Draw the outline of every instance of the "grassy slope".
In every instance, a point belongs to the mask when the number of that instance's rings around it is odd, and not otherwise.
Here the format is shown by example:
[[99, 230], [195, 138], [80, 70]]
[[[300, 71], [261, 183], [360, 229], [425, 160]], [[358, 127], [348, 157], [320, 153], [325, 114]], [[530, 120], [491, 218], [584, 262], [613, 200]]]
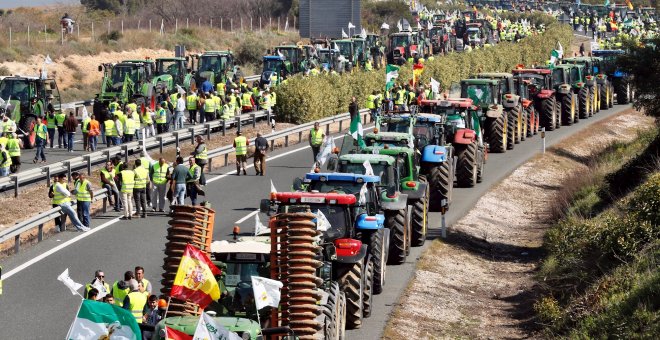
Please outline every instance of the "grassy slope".
[[625, 144], [615, 143], [589, 162], [591, 167], [569, 179], [554, 208], [558, 223], [546, 236], [545, 244], [548, 254], [539, 273], [539, 280], [545, 295], [534, 305], [546, 336], [578, 338], [652, 338], [660, 333], [660, 272], [657, 265], [660, 260], [660, 168], [658, 164], [658, 147], [660, 140], [657, 132], [642, 134], [635, 142]]

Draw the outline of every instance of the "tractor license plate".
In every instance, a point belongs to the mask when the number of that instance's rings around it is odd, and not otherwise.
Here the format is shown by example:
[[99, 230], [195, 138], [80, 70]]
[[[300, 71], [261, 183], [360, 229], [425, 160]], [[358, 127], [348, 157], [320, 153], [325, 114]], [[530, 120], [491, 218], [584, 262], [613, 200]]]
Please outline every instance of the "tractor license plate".
[[301, 203], [325, 203], [325, 198], [321, 197], [302, 197], [301, 199]]

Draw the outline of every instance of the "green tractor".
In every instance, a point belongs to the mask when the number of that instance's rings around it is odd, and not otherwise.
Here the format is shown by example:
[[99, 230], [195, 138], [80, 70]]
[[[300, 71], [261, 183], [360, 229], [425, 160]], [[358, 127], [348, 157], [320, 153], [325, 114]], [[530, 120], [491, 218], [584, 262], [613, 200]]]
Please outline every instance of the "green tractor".
[[489, 146], [490, 152], [505, 153], [512, 141], [512, 136], [515, 122], [511, 120], [509, 116], [514, 114], [515, 107], [505, 107], [501, 94], [500, 81], [495, 79], [465, 79], [460, 81], [460, 97], [471, 99], [479, 112], [482, 119], [484, 131], [484, 140]]
[[168, 93], [172, 93], [176, 88], [177, 84], [187, 91], [192, 87], [196, 88], [194, 77], [188, 64], [189, 58], [174, 57], [172, 58], [157, 58], [155, 62], [155, 73], [151, 83], [159, 94], [164, 87]]
[[508, 124], [509, 129], [507, 134], [508, 140], [507, 147], [512, 150], [515, 145], [521, 142], [526, 134], [525, 127], [525, 122], [523, 104], [521, 98], [517, 93], [517, 89], [515, 83], [513, 73], [489, 72], [487, 73], [481, 73], [477, 74], [476, 78], [498, 80], [499, 83], [498, 90], [504, 110], [507, 114]]
[[234, 57], [231, 51], [208, 51], [201, 54], [193, 55], [196, 60], [197, 67], [194, 76], [196, 88], [201, 88], [201, 84], [206, 80], [209, 80], [214, 86], [219, 83], [226, 83], [228, 79], [236, 80], [234, 77], [236, 71], [236, 67], [234, 64]]
[[[10, 103], [4, 108], [4, 113], [17, 124], [17, 133], [23, 135], [23, 147], [29, 149], [34, 148], [36, 141], [36, 133], [33, 131], [37, 123], [37, 118], [47, 112], [48, 105], [59, 108], [61, 107], [61, 97], [55, 79], [51, 78], [45, 79], [34, 77], [10, 76], [0, 78], [0, 98]], [[31, 103], [36, 97], [36, 104]]]
[[560, 110], [558, 128], [562, 125], [572, 125], [580, 117], [577, 113], [577, 99], [576, 88], [578, 88], [578, 83], [575, 83], [573, 79], [578, 78], [579, 69], [575, 65], [562, 64], [552, 67], [552, 83], [555, 90], [556, 100]]
[[354, 41], [350, 39], [341, 39], [332, 41], [332, 46], [339, 51], [339, 61], [342, 66], [340, 67], [346, 72], [351, 72], [358, 64], [358, 58]]
[[132, 98], [136, 102], [140, 111], [144, 111], [145, 106], [149, 106], [152, 110], [156, 108], [156, 101], [157, 93], [152, 81], [155, 71], [155, 64], [153, 60], [149, 59], [143, 60], [126, 60], [116, 64], [112, 64], [106, 63], [99, 66], [99, 71], [103, 73], [103, 78], [101, 86], [101, 91], [97, 96], [94, 102], [93, 111], [97, 118], [102, 121], [108, 118], [108, 104], [117, 98], [120, 103], [127, 104]]
[[597, 85], [595, 80], [592, 75], [588, 77], [587, 68], [591, 68], [591, 61], [587, 61], [584, 59], [577, 59], [577, 57], [562, 60], [562, 65], [570, 65], [571, 67], [569, 71], [573, 92], [577, 94], [578, 109], [575, 120], [576, 123], [579, 119], [585, 119], [593, 115], [596, 96], [595, 92], [598, 92]]
[[282, 45], [274, 48], [274, 55], [280, 56], [284, 57], [284, 60], [287, 65], [287, 69], [289, 73], [289, 76], [294, 74], [303, 73], [309, 69], [309, 65], [310, 61], [307, 57], [307, 50], [303, 46], [293, 45]]

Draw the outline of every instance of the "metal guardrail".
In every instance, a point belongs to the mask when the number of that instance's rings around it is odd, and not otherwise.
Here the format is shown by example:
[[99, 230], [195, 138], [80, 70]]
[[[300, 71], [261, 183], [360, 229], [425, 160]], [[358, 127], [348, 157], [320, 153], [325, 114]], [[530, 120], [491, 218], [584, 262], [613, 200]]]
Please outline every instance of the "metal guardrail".
[[[21, 234], [28, 232], [35, 228], [38, 228], [37, 239], [39, 242], [43, 240], [43, 229], [45, 224], [62, 215], [61, 207], [56, 207], [16, 224], [16, 225], [0, 233], [0, 244], [13, 238], [15, 243], [14, 248], [15, 253], [20, 252], [20, 238]], [[300, 141], [302, 140], [302, 134], [312, 128], [316, 122], [326, 128], [326, 135], [330, 135], [330, 124], [339, 123], [339, 131], [343, 131], [343, 121], [350, 119], [350, 113], [343, 113], [337, 115], [312, 122], [295, 126], [290, 128], [263, 136], [271, 143], [271, 150], [273, 150], [275, 140], [285, 137], [285, 148], [289, 145], [289, 136], [297, 134]], [[208, 154], [209, 168], [212, 168], [212, 162], [214, 158], [223, 157], [227, 166], [229, 154], [234, 153], [234, 148], [230, 145], [211, 150]], [[107, 212], [108, 200], [106, 188], [94, 192], [94, 202], [103, 200], [102, 213]], [[368, 110], [360, 110], [362, 116], [364, 126], [371, 117]], [[249, 141], [254, 142], [254, 138]], [[207, 126], [205, 129], [209, 130]]]
[[189, 139], [193, 145], [195, 135], [205, 134], [210, 140], [212, 130], [221, 130], [223, 137], [232, 124], [236, 126], [251, 122], [254, 128], [258, 119], [266, 118], [269, 122], [272, 114], [266, 111], [257, 111], [235, 116], [235, 120], [217, 120], [187, 128], [150, 137], [145, 140], [132, 142], [108, 148], [41, 167], [31, 169], [6, 177], [0, 178], [0, 193], [5, 192], [13, 188], [14, 192], [14, 197], [18, 197], [20, 186], [46, 180], [49, 186], [51, 176], [66, 172], [70, 180], [72, 171], [87, 168], [87, 174], [91, 176], [92, 166], [108, 161], [112, 156], [120, 153], [124, 155], [124, 160], [128, 161], [129, 154], [141, 151], [143, 144], [146, 150], [158, 149], [162, 154], [164, 146], [174, 144], [178, 147], [182, 141]]

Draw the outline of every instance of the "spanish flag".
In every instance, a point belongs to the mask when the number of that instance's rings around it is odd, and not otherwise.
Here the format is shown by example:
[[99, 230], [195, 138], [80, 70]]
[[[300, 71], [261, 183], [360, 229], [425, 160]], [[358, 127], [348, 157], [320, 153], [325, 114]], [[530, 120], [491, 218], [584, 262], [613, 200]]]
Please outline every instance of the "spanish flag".
[[197, 248], [188, 244], [185, 250], [171, 289], [171, 297], [183, 300], [189, 300], [197, 304], [203, 309], [211, 302], [220, 298], [220, 288], [214, 276], [215, 275], [220, 275], [221, 271], [211, 262], [207, 255]]
[[413, 84], [411, 85], [415, 86], [418, 82], [424, 69], [424, 65], [423, 64], [418, 62], [419, 63], [414, 64], [413, 67]]
[[193, 340], [192, 336], [185, 333], [169, 327], [165, 326], [166, 338], [166, 340]]

